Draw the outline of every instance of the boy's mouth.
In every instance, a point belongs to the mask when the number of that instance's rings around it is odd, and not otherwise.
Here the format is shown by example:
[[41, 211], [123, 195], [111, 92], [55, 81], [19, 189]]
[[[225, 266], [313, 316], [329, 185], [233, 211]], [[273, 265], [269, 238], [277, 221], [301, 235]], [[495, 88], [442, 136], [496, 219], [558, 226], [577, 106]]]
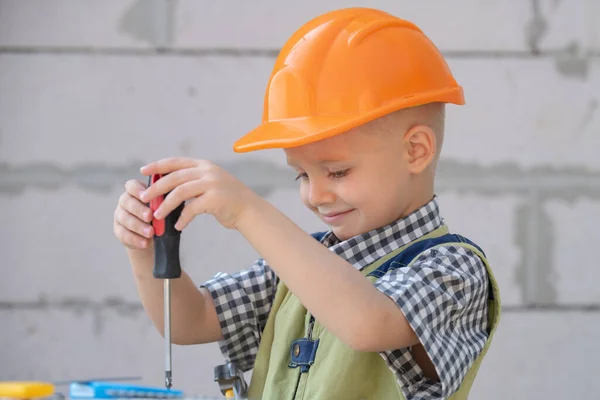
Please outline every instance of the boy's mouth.
[[322, 218], [328, 223], [331, 224], [338, 222], [348, 214], [354, 210], [355, 209], [339, 212], [321, 213]]

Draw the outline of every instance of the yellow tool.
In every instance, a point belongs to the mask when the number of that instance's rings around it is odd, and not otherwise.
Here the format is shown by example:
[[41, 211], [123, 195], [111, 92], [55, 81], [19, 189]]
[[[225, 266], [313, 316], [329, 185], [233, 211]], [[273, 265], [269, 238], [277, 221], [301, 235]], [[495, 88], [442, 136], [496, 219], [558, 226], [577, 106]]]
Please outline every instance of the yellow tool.
[[243, 373], [234, 362], [229, 362], [214, 368], [214, 381], [218, 383], [222, 394], [225, 395], [226, 399], [244, 399], [247, 394], [248, 387], [245, 381]]
[[228, 389], [230, 390], [226, 390], [225, 395], [226, 399], [233, 399], [235, 398], [235, 394], [233, 389]]
[[0, 382], [0, 398], [23, 399], [47, 397], [54, 394], [55, 388], [53, 384], [45, 382], [31, 381], [8, 381], [4, 382]]

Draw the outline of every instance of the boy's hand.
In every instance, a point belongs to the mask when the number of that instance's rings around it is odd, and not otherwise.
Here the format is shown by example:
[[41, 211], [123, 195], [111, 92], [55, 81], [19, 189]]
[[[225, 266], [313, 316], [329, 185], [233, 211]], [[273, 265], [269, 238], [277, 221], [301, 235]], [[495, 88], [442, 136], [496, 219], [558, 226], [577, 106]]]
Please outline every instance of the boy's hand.
[[162, 219], [183, 202], [187, 202], [175, 227], [178, 231], [184, 229], [193, 219], [197, 215], [205, 213], [212, 214], [226, 228], [235, 229], [247, 209], [258, 201], [263, 200], [259, 196], [237, 179], [223, 169], [208, 161], [183, 158], [166, 158], [146, 165], [140, 170], [143, 175], [163, 174], [163, 177], [153, 184], [141, 195], [140, 199], [147, 203], [158, 196], [169, 193], [154, 214], [157, 219]]
[[150, 223], [152, 217], [150, 208], [140, 200], [140, 193], [146, 189], [146, 185], [138, 180], [128, 180], [125, 185], [125, 191], [119, 198], [117, 206], [114, 213], [114, 233], [119, 240], [128, 248], [136, 250], [141, 249], [146, 249], [153, 238], [154, 232], [152, 225]]

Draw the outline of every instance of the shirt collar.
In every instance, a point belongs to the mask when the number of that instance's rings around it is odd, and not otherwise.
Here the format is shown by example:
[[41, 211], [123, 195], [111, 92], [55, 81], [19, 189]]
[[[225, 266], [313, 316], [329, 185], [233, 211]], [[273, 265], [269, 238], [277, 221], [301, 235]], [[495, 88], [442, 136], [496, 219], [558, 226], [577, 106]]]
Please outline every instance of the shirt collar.
[[341, 242], [330, 230], [325, 234], [321, 241], [324, 245], [360, 270], [380, 258], [406, 244], [438, 228], [444, 223], [440, 215], [437, 198], [435, 195], [431, 201], [407, 216], [387, 225]]

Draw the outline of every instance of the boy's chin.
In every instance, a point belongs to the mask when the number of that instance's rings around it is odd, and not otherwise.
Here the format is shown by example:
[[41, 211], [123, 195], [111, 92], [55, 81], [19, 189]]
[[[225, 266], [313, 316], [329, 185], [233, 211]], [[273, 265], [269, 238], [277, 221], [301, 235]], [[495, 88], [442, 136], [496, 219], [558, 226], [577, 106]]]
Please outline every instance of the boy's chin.
[[344, 241], [359, 235], [363, 232], [359, 232], [356, 228], [347, 227], [343, 226], [331, 227], [330, 225], [330, 227], [335, 235], [340, 241]]

